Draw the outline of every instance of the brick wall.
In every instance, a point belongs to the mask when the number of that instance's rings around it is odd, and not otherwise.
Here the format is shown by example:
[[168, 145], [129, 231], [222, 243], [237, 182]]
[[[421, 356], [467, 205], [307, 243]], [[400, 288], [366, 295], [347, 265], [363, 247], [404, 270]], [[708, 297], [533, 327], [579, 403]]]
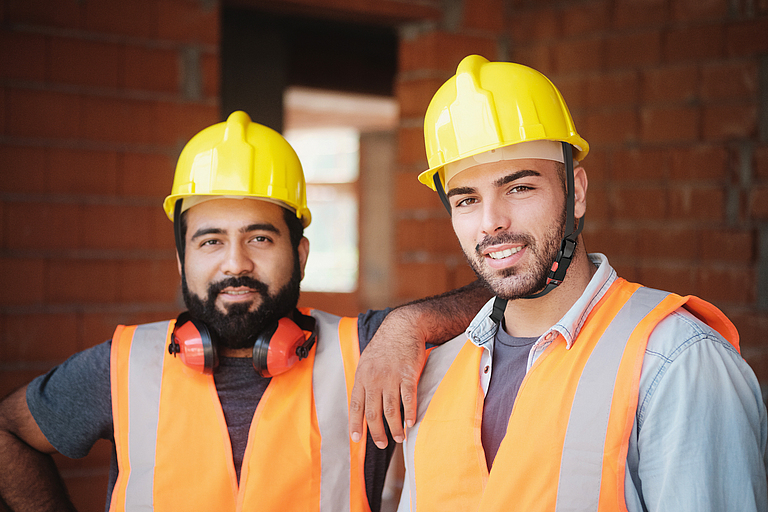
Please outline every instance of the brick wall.
[[[171, 224], [158, 207], [170, 188], [175, 161], [182, 146], [200, 128], [218, 121], [219, 13], [217, 3], [192, 0], [6, 0], [0, 6], [0, 251], [0, 396], [31, 379], [74, 352], [109, 338], [116, 324], [141, 322], [174, 316], [178, 310], [178, 284]], [[92, 455], [80, 461], [56, 458], [80, 510], [103, 510], [109, 446], [98, 444]]]
[[460, 58], [469, 53], [527, 64], [547, 74], [559, 87], [569, 105], [580, 133], [591, 143], [591, 153], [584, 162], [590, 180], [584, 241], [589, 252], [604, 252], [623, 277], [683, 294], [696, 294], [716, 304], [732, 318], [741, 332], [743, 352], [763, 383], [768, 383], [768, 344], [764, 340], [768, 301], [768, 87], [768, 3], [719, 0], [595, 0], [573, 1], [531, 0], [467, 0], [447, 3], [440, 23], [412, 24], [402, 30], [398, 95], [402, 107], [397, 184], [397, 291], [401, 301], [445, 290], [472, 279], [437, 196], [416, 181], [417, 173], [426, 168], [421, 129], [425, 109], [436, 88], [453, 73]]

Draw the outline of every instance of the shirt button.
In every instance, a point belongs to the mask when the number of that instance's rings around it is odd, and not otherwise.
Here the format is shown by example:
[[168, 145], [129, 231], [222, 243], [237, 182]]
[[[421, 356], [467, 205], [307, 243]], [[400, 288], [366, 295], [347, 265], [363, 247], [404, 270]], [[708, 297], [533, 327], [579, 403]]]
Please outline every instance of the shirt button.
[[483, 370], [484, 374], [487, 374], [489, 372], [490, 368], [488, 365], [486, 365]]
[[546, 340], [544, 341], [553, 341], [551, 340], [555, 337], [555, 333], [553, 332], [551, 332], [547, 334], [544, 339]]

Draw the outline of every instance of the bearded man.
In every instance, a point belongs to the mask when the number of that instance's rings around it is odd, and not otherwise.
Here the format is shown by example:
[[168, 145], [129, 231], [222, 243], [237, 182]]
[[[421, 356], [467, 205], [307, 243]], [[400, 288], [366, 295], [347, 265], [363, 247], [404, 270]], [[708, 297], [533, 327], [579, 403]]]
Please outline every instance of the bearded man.
[[[369, 312], [354, 318], [342, 318], [316, 310], [298, 310], [299, 288], [309, 253], [309, 242], [302, 232], [312, 219], [306, 204], [304, 175], [295, 152], [279, 133], [252, 122], [245, 112], [234, 112], [225, 122], [206, 128], [190, 140], [180, 155], [171, 194], [165, 199], [164, 210], [174, 224], [179, 269], [186, 311], [174, 320], [136, 326], [118, 326], [112, 339], [79, 353], [6, 398], [0, 405], [0, 493], [13, 510], [73, 510], [49, 453], [58, 452], [70, 457], [84, 457], [98, 439], [109, 439], [114, 446], [107, 501], [107, 510], [209, 511], [262, 510], [378, 511], [391, 449], [378, 450], [371, 440], [358, 444], [347, 436], [348, 397], [358, 358], [388, 311]], [[431, 332], [434, 341], [451, 338], [463, 329], [482, 303], [483, 292], [468, 290], [460, 302], [448, 295], [435, 303], [459, 305], [438, 319], [444, 330]], [[424, 304], [401, 309], [429, 320], [434, 313]], [[392, 336], [414, 338], [407, 329]], [[388, 313], [397, 318], [400, 309]]]

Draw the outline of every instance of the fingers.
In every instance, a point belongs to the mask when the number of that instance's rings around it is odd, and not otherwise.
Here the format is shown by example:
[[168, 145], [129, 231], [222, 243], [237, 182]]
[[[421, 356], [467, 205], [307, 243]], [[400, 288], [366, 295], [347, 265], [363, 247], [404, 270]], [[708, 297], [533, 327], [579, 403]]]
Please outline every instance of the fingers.
[[401, 387], [401, 397], [403, 408], [403, 412], [405, 420], [405, 426], [408, 428], [413, 427], [417, 418], [417, 382], [412, 380], [403, 380]]
[[400, 411], [400, 386], [396, 383], [392, 383], [392, 385], [384, 390], [383, 395], [383, 401], [384, 417], [385, 417], [394, 441], [401, 444], [405, 438]]
[[370, 435], [377, 447], [381, 449], [385, 448], [388, 444], [388, 439], [383, 421], [382, 406], [382, 393], [380, 390], [366, 392], [365, 409], [365, 417]]
[[365, 409], [364, 405], [365, 395], [364, 386], [361, 385], [356, 376], [354, 386], [351, 394], [349, 412], [349, 426], [350, 436], [353, 442], [358, 442], [363, 438], [365, 426], [364, 423], [364, 413]]

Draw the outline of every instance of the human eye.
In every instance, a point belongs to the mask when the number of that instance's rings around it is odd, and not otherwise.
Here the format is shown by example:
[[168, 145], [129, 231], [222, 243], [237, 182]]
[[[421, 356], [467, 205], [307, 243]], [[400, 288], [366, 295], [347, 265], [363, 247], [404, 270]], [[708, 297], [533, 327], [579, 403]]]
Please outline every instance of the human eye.
[[454, 205], [455, 208], [467, 207], [477, 203], [477, 199], [473, 197], [465, 197], [461, 198], [458, 198]]
[[527, 185], [518, 184], [510, 187], [507, 193], [510, 194], [522, 194], [533, 190], [533, 187], [531, 187]]

